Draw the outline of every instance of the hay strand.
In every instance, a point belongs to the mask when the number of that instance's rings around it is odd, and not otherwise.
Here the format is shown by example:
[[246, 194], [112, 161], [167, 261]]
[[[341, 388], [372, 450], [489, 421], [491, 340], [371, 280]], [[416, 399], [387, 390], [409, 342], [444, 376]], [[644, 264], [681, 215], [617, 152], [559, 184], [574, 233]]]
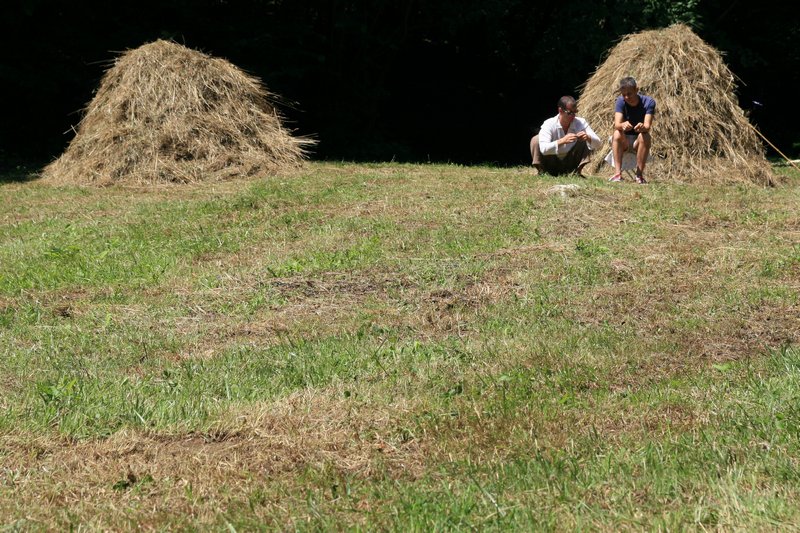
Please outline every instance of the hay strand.
[[243, 177], [273, 172], [300, 164], [313, 141], [292, 136], [282, 124], [282, 117], [274, 106], [278, 97], [265, 89], [258, 79], [246, 74], [226, 60], [215, 58], [172, 42], [159, 40], [121, 54], [104, 76], [95, 96], [89, 104], [75, 136], [62, 156], [44, 169], [43, 179], [56, 183], [108, 185], [114, 183], [182, 183]]
[[735, 97], [735, 77], [725, 64], [719, 51], [708, 45], [686, 26], [678, 24], [665, 29], [645, 31], [624, 37], [609, 53], [606, 59], [584, 85], [579, 100], [581, 115], [587, 118], [595, 130], [603, 133], [604, 145], [593, 158], [589, 168], [595, 173], [610, 168], [602, 161], [610, 149], [608, 138], [613, 130], [614, 101], [618, 93], [619, 80], [627, 75], [636, 78], [641, 92], [655, 98], [657, 106], [652, 132], [653, 143], [646, 173], [660, 181], [708, 183], [725, 183], [746, 182], [772, 186], [776, 179], [765, 157], [765, 150]]

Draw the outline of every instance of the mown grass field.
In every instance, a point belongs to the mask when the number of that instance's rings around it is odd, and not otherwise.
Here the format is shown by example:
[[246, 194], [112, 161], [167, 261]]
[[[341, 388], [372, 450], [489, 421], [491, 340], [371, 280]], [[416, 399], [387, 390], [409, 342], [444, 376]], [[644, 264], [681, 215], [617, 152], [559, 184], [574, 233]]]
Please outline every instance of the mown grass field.
[[[528, 169], [393, 164], [365, 165], [311, 163], [301, 171], [260, 181], [153, 188], [52, 188], [33, 181], [0, 183], [0, 530], [204, 529], [219, 530], [569, 530], [784, 529], [800, 522], [800, 173], [790, 174], [786, 185], [777, 188], [610, 184], [599, 179], [533, 177]], [[580, 186], [563, 194], [550, 189], [561, 182]]]

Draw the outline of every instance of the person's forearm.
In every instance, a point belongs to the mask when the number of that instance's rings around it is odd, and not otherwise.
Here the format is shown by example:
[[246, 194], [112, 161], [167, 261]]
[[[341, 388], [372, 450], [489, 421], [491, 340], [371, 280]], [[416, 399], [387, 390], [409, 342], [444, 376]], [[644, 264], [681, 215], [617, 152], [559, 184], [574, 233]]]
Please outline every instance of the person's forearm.
[[586, 141], [590, 149], [594, 150], [598, 149], [602, 145], [602, 141], [596, 133], [588, 124], [584, 131], [586, 133], [587, 137]]
[[541, 155], [552, 155], [557, 154], [559, 142], [556, 140], [552, 141], [548, 139], [540, 139], [539, 143], [540, 151]]

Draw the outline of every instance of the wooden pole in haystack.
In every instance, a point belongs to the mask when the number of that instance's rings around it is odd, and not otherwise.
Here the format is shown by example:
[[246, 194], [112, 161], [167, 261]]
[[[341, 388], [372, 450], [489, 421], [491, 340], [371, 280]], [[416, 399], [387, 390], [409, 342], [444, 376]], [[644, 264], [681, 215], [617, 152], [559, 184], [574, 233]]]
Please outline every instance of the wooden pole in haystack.
[[796, 161], [790, 159], [782, 152], [771, 142], [754, 126], [750, 124], [751, 128], [766, 142], [775, 150], [792, 166], [796, 169], [800, 171], [800, 167], [796, 166]]

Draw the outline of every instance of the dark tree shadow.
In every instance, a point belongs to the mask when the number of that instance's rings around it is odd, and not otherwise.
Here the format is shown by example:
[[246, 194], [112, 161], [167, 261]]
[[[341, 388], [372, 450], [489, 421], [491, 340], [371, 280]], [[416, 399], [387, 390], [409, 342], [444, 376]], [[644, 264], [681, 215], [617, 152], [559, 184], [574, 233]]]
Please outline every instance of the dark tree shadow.
[[34, 181], [40, 178], [40, 173], [45, 164], [34, 164], [30, 162], [26, 162], [6, 161], [0, 160], [0, 184], [21, 183]]

